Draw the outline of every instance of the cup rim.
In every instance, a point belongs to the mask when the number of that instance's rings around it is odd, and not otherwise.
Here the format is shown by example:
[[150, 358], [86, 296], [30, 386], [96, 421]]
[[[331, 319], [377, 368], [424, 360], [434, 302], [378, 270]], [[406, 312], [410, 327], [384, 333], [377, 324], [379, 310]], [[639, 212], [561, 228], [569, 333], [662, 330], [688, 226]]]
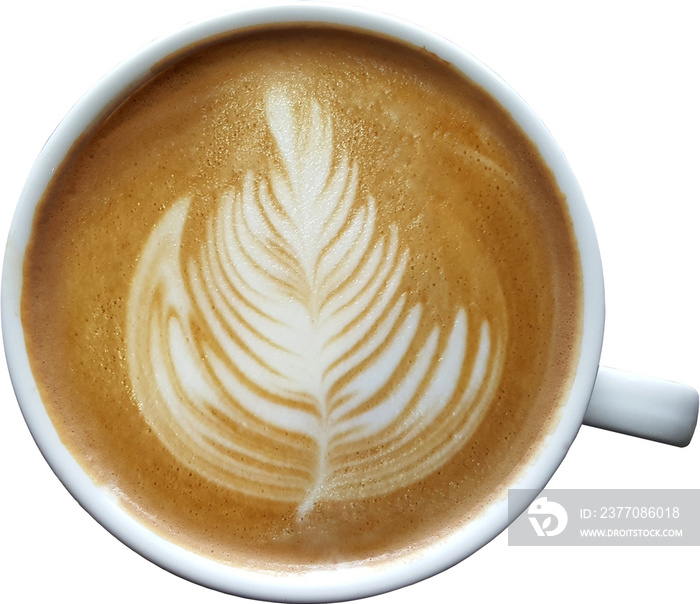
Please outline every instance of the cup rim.
[[602, 343], [604, 316], [602, 267], [595, 232], [581, 190], [566, 159], [546, 128], [525, 102], [501, 78], [466, 51], [438, 35], [399, 18], [361, 8], [318, 2], [273, 4], [239, 9], [195, 22], [149, 44], [106, 75], [75, 104], [45, 144], [27, 178], [10, 227], [2, 275], [2, 323], [5, 352], [15, 393], [28, 427], [44, 457], [69, 492], [105, 528], [126, 545], [154, 563], [186, 579], [220, 591], [254, 599], [286, 601], [339, 601], [371, 596], [414, 583], [442, 571], [465, 559], [507, 528], [511, 518], [505, 498], [495, 501], [480, 517], [415, 557], [399, 563], [366, 567], [352, 565], [294, 575], [277, 576], [234, 568], [196, 555], [150, 532], [118, 505], [114, 495], [94, 483], [61, 442], [43, 406], [29, 366], [20, 317], [23, 253], [30, 238], [35, 208], [56, 167], [84, 131], [111, 112], [122, 99], [153, 75], [152, 69], [182, 49], [205, 42], [229, 32], [253, 27], [302, 22], [335, 24], [391, 36], [420, 47], [444, 59], [493, 95], [511, 114], [540, 151], [565, 195], [578, 241], [583, 279], [583, 323], [580, 354], [575, 378], [558, 423], [541, 447], [531, 464], [510, 487], [541, 491], [563, 459], [580, 428], [596, 376]]

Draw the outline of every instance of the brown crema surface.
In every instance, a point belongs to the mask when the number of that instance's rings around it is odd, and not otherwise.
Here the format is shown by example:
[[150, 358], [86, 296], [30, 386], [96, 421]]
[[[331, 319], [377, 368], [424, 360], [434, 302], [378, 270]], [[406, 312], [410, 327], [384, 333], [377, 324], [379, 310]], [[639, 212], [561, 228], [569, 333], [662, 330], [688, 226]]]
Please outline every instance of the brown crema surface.
[[[566, 398], [578, 356], [582, 307], [582, 279], [573, 230], [562, 193], [531, 142], [487, 94], [430, 54], [384, 38], [328, 27], [303, 27], [249, 32], [186, 53], [174, 60], [77, 144], [58, 171], [37, 210], [25, 262], [22, 315], [29, 358], [47, 410], [63, 442], [98, 485], [111, 489], [128, 511], [159, 534], [191, 550], [226, 563], [272, 571], [406, 555], [444, 535], [480, 513], [491, 501], [505, 496], [504, 486], [528, 463], [557, 418], [561, 401]], [[264, 93], [274, 86], [316, 101], [331, 114], [335, 155], [346, 153], [358, 170], [358, 199], [374, 198], [377, 206], [377, 238], [395, 226], [410, 256], [402, 284], [407, 309], [420, 304], [427, 327], [451, 325], [458, 307], [466, 310], [471, 325], [490, 324], [502, 371], [481, 423], [463, 447], [432, 474], [378, 497], [320, 501], [300, 520], [294, 503], [241, 494], [202, 476], [177, 460], [144, 420], [130, 380], [125, 343], [126, 309], [131, 283], [147, 238], [169, 209], [183, 198], [192, 200], [181, 248], [182, 259], [198, 258], [208, 222], [225, 193], [241, 190], [247, 174], [260, 180], [280, 160], [264, 116]]]

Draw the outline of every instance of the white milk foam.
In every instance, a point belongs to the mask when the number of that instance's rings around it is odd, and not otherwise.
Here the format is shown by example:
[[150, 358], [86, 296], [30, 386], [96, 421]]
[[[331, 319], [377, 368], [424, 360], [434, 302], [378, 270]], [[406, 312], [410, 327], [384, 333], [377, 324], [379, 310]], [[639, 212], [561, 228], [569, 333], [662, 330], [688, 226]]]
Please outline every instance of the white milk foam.
[[[488, 322], [472, 325], [464, 308], [455, 309], [454, 321], [442, 339], [440, 326], [434, 326], [427, 337], [418, 335], [423, 317], [420, 303], [408, 309], [403, 278], [411, 250], [400, 241], [397, 227], [378, 235], [375, 199], [358, 199], [358, 165], [334, 148], [332, 119], [317, 102], [295, 103], [281, 89], [268, 92], [264, 108], [279, 160], [265, 175], [249, 172], [240, 190], [231, 190], [220, 199], [198, 257], [185, 262], [179, 253], [191, 201], [185, 198], [174, 205], [154, 229], [142, 253], [128, 299], [127, 348], [132, 386], [146, 421], [181, 464], [215, 482], [248, 495], [295, 503], [301, 518], [320, 501], [378, 497], [433, 473], [461, 448], [478, 425], [501, 371], [498, 351], [493, 350]], [[467, 362], [467, 346], [471, 338], [478, 339], [477, 354]]]

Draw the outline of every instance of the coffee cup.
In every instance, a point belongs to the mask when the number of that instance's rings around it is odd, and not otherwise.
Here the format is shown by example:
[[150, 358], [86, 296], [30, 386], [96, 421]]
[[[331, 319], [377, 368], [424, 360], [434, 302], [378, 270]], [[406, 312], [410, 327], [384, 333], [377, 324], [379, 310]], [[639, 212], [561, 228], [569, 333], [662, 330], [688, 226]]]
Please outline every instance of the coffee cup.
[[[697, 412], [697, 394], [687, 388], [655, 380], [643, 383], [641, 390], [645, 398], [655, 389], [660, 389], [643, 406], [651, 411], [646, 415], [615, 402], [628, 400], [630, 378], [608, 370], [598, 371], [603, 319], [602, 283], [599, 257], [591, 224], [578, 187], [565, 161], [547, 133], [520, 99], [498, 79], [461, 51], [421, 30], [386, 17], [335, 7], [322, 7], [306, 4], [267, 10], [245, 11], [200, 24], [150, 47], [135, 60], [118, 69], [77, 105], [48, 143], [31, 175], [19, 206], [8, 244], [3, 281], [3, 331], [8, 347], [7, 353], [13, 380], [23, 412], [38, 444], [54, 470], [82, 505], [120, 539], [150, 559], [176, 573], [211, 587], [252, 597], [272, 599], [332, 600], [373, 594], [419, 580], [453, 564], [471, 553], [507, 526], [502, 483], [499, 497], [494, 492], [493, 500], [476, 514], [478, 518], [448, 531], [449, 535], [434, 546], [420, 548], [420, 553], [398, 562], [363, 565], [341, 563], [296, 573], [281, 573], [276, 576], [230, 566], [194, 554], [181, 544], [175, 546], [162, 536], [148, 530], [120, 503], [121, 491], [105, 488], [103, 481], [86, 472], [63, 444], [35, 391], [27, 352], [13, 343], [28, 337], [18, 320], [21, 313], [21, 268], [27, 281], [25, 249], [32, 236], [32, 223], [36, 207], [57, 167], [84, 132], [121, 104], [125, 94], [143, 83], [155, 65], [162, 66], [183, 48], [191, 48], [203, 40], [218, 38], [233, 28], [270, 27], [272, 23], [307, 23], [319, 20], [359, 28], [367, 28], [384, 36], [397, 37], [414, 46], [423, 48], [466, 73], [502, 105], [534, 144], [564, 195], [575, 234], [573, 252], [579, 252], [581, 269], [581, 297], [579, 353], [573, 355], [571, 376], [566, 403], [557, 404], [554, 421], [540, 418], [548, 433], [533, 440], [540, 449], [507, 485], [542, 488], [559, 463], [583, 421], [603, 427], [681, 445], [686, 444], [692, 433]], [[174, 205], [160, 224], [168, 226], [162, 238], [157, 227], [140, 249], [133, 279], [125, 316], [137, 317], [130, 324], [140, 326], [124, 339], [134, 341], [125, 364], [139, 405], [150, 429], [159, 434], [165, 448], [181, 463], [175, 470], [193, 469], [184, 460], [192, 451], [182, 454], [183, 442], [166, 435], [173, 419], [188, 413], [185, 406], [164, 417], [157, 408], [149, 410], [144, 402], [154, 400], [168, 388], [173, 388], [173, 381], [160, 382], [155, 392], [139, 390], [133, 383], [144, 383], [143, 372], [156, 371], [145, 366], [155, 358], [167, 358], [168, 349], [190, 357], [194, 356], [183, 343], [191, 341], [203, 330], [200, 323], [169, 349], [150, 346], [140, 355], [139, 344], [153, 319], [152, 315], [140, 313], [141, 309], [154, 307], [152, 267], [167, 273], [170, 265], [158, 263], [158, 252], [168, 245], [172, 222], [179, 219], [178, 229], [182, 230], [189, 214], [177, 212], [181, 205]], [[311, 103], [290, 113], [284, 110], [295, 102], [288, 89], [276, 87], [263, 101], [262, 113], [279, 149], [297, 148], [304, 143], [286, 132], [318, 130], [317, 147], [323, 130], [307, 124], [332, 122], [334, 135], [343, 131], [334, 114], [325, 112], [323, 103]], [[454, 377], [455, 382], [464, 382], [466, 392], [473, 383], [488, 405], [492, 391], [488, 379], [493, 365], [481, 360], [480, 350], [499, 350], [498, 318], [477, 313], [475, 319], [465, 311], [466, 323], [477, 326], [473, 351], [464, 377]], [[280, 180], [269, 179], [267, 188], [256, 188], [246, 178], [251, 172], [244, 168], [242, 178], [233, 188], [231, 205], [221, 204], [217, 216], [236, 212], [235, 199], [259, 201], [266, 195], [280, 199], [283, 182], [293, 182], [291, 164], [278, 157], [270, 171], [283, 174]], [[193, 282], [203, 281], [223, 262], [216, 254], [229, 241], [235, 241], [236, 266], [243, 266], [243, 258], [251, 251], [243, 236], [225, 232], [217, 245], [200, 248], [193, 260], [197, 277], [183, 287], [189, 292], [194, 291]], [[344, 502], [355, 500], [336, 495], [342, 490], [325, 482], [316, 489], [314, 481], [301, 498], [294, 499], [297, 521], [312, 517], [320, 500], [339, 498]], [[453, 359], [451, 340], [464, 340], [462, 314], [453, 311], [443, 334], [438, 335], [440, 358]], [[354, 178], [353, 163], [349, 160], [332, 165], [330, 173], [338, 175], [339, 189], [347, 193]], [[369, 192], [356, 211], [363, 218], [356, 228], [362, 233], [375, 209], [368, 197], [383, 199], [367, 186]], [[392, 257], [403, 258], [404, 249], [388, 236], [373, 248], [362, 248], [368, 258], [374, 258], [370, 250], [393, 250]], [[477, 424], [483, 421], [472, 405], [478, 410], [481, 398], [477, 396], [468, 406], [471, 411], [461, 419], [465, 427], [464, 442], [468, 442], [472, 435], [468, 428], [472, 416]], [[212, 460], [199, 448], [194, 455], [201, 461], [193, 468], [213, 484], [218, 479], [201, 465]], [[271, 210], [264, 215], [243, 204], [240, 211], [253, 220], [269, 223], [276, 214]], [[429, 324], [427, 334], [416, 348], [416, 357], [428, 356], [433, 324]], [[418, 458], [415, 465], [425, 467], [427, 474], [417, 477], [418, 483], [444, 468]], [[429, 369], [441, 379], [434, 382], [444, 384], [450, 375], [445, 365], [437, 364]], [[218, 286], [192, 294], [195, 300], [206, 297], [212, 307]], [[240, 473], [233, 473], [233, 480], [219, 486], [231, 490], [242, 489]], [[406, 273], [393, 268], [401, 264], [387, 261], [386, 271], [400, 281]], [[122, 241], [133, 224], [119, 225], [115, 220], [110, 226], [120, 230], [118, 240]], [[257, 500], [263, 499], [259, 483], [253, 491], [246, 490], [244, 494]], [[386, 497], [380, 486], [370, 488], [366, 497]], [[204, 323], [210, 327], [226, 308], [220, 305], [217, 316], [204, 317]], [[211, 355], [215, 345], [222, 347], [221, 335], [216, 343], [201, 341]], [[472, 379], [483, 365], [486, 377], [476, 382]], [[450, 414], [459, 414], [459, 406], [452, 408], [447, 401], [444, 408]], [[212, 383], [204, 379], [195, 386], [200, 392]], [[370, 483], [375, 470], [365, 464], [364, 470]], [[176, 302], [166, 309], [170, 317], [180, 308]], [[442, 451], [445, 446], [437, 432], [435, 447]], [[672, 408], [658, 406], [659, 399], [672, 401]], [[202, 439], [208, 435], [200, 430], [190, 440]], [[250, 463], [243, 478], [251, 482]], [[407, 309], [417, 308], [417, 302], [406, 302]], [[205, 305], [200, 302], [198, 314], [205, 315]], [[383, 228], [389, 233], [393, 233], [390, 220]], [[307, 115], [306, 120], [292, 116], [294, 112]], [[358, 426], [347, 424], [346, 431], [359, 430]], [[263, 423], [271, 424], [274, 418], [265, 415]], [[167, 296], [177, 297], [178, 291], [167, 290]], [[178, 239], [173, 245], [183, 246], [186, 239]], [[293, 433], [309, 436], [301, 427]], [[255, 367], [243, 372], [249, 379]], [[492, 291], [486, 291], [484, 298], [495, 297]], [[178, 424], [176, 435], [188, 424]], [[398, 232], [408, 232], [406, 226], [398, 226]], [[387, 421], [381, 413], [375, 421]], [[388, 457], [384, 465], [396, 464]], [[360, 266], [363, 256], [353, 261]], [[253, 406], [240, 412], [252, 413]], [[214, 257], [217, 262], [203, 262]], [[237, 338], [245, 339], [240, 330]], [[217, 374], [221, 383], [224, 374]], [[410, 383], [402, 378], [400, 384]]]

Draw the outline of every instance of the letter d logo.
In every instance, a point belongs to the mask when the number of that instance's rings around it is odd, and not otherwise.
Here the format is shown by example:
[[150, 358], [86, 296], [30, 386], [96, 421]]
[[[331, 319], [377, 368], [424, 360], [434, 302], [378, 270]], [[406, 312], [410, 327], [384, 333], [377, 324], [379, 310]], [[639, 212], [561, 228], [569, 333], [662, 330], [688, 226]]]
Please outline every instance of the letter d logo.
[[[568, 516], [566, 510], [559, 504], [552, 501], [548, 501], [547, 497], [540, 497], [531, 504], [528, 509], [528, 517], [537, 535], [541, 537], [559, 535], [566, 527], [568, 520]], [[557, 519], [554, 528], [550, 528], [553, 519]]]

